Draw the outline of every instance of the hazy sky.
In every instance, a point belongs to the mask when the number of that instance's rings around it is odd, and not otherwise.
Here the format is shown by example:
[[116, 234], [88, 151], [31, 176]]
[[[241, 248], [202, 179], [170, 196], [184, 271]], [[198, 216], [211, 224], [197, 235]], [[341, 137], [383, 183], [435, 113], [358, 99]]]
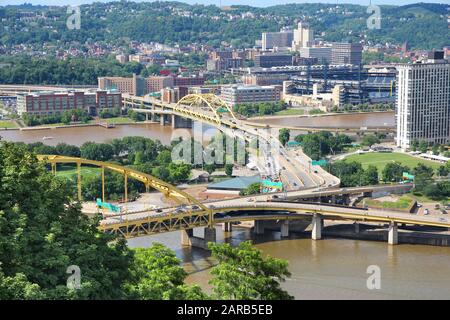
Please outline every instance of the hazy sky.
[[[370, 4], [370, 0], [181, 0], [184, 2], [192, 4], [196, 3], [200, 4], [243, 5], [260, 6], [262, 7], [279, 4], [294, 3], [348, 3], [366, 5]], [[0, 0], [0, 5], [13, 4], [21, 4], [26, 3], [52, 5], [75, 5], [95, 2], [94, 0]], [[390, 4], [401, 5], [420, 2], [439, 3], [450, 4], [450, 0], [372, 0], [372, 4]], [[150, 0], [142, 0], [136, 2], [153, 2]], [[96, 2], [108, 2], [108, 0], [97, 0]]]

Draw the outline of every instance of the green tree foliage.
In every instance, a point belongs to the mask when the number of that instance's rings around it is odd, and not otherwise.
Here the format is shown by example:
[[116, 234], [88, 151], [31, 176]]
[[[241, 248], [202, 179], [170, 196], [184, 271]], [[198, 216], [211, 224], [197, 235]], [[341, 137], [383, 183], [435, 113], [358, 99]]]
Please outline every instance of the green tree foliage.
[[279, 140], [282, 145], [285, 146], [290, 139], [290, 130], [285, 128], [283, 128], [279, 130]]
[[261, 185], [261, 183], [252, 183], [245, 189], [240, 191], [240, 195], [243, 196], [253, 195], [256, 194], [260, 193]]
[[134, 250], [134, 259], [130, 268], [131, 278], [125, 285], [129, 297], [133, 299], [139, 299], [152, 300], [163, 299], [170, 300], [174, 299], [191, 300], [205, 299], [207, 297], [198, 286], [188, 286], [183, 283], [187, 275], [180, 264], [181, 262], [175, 255], [173, 251], [161, 244], [155, 242], [151, 247], [146, 249], [140, 248]]
[[362, 140], [361, 144], [365, 146], [369, 146], [369, 147], [375, 144], [381, 143], [378, 137], [376, 135], [372, 134], [367, 134], [366, 136], [365, 134]]
[[214, 267], [211, 272], [213, 279], [209, 281], [213, 288], [213, 297], [217, 299], [260, 300], [281, 300], [292, 299], [294, 298], [281, 288], [280, 283], [290, 276], [288, 269], [288, 262], [270, 257], [263, 258], [261, 252], [252, 246], [250, 242], [242, 242], [235, 249], [228, 244], [218, 244], [210, 243], [209, 247], [212, 251], [212, 257], [218, 260], [218, 265]]
[[[3, 45], [57, 43], [69, 47], [70, 43], [100, 42], [126, 44], [128, 40], [147, 42], [152, 41], [169, 44], [179, 43], [184, 44], [192, 43], [207, 44], [219, 48], [224, 42], [236, 47], [252, 47], [255, 40], [260, 38], [262, 32], [278, 31], [280, 27], [280, 23], [284, 26], [294, 26], [299, 16], [307, 16], [312, 28], [319, 34], [324, 33], [324, 41], [342, 41], [346, 40], [359, 41], [362, 35], [369, 43], [394, 43], [401, 44], [406, 41], [414, 48], [424, 49], [441, 48], [448, 44], [448, 25], [446, 19], [448, 13], [446, 4], [421, 3], [404, 6], [380, 6], [383, 15], [382, 28], [378, 30], [368, 30], [365, 24], [368, 16], [365, 5], [340, 4], [337, 8], [335, 4], [321, 4], [303, 3], [270, 6], [266, 8], [244, 6], [233, 6], [231, 11], [222, 10], [216, 6], [193, 5], [177, 2], [155, 2], [147, 3], [123, 1], [117, 1], [112, 4], [98, 2], [93, 4], [81, 6], [82, 29], [78, 30], [68, 30], [65, 26], [67, 15], [65, 7], [31, 6], [8, 6], [3, 9], [0, 36]], [[23, 11], [37, 13], [47, 18], [28, 21], [18, 18]], [[85, 69], [88, 76], [96, 71], [89, 64]], [[71, 80], [71, 68], [66, 68], [67, 78]], [[180, 12], [187, 11], [190, 16], [175, 13], [172, 8]], [[241, 18], [246, 12], [250, 12], [256, 16]], [[129, 71], [135, 67], [131, 64], [123, 69]], [[229, 19], [229, 14], [234, 15], [233, 19]], [[42, 77], [49, 73], [42, 73]]]
[[[79, 204], [72, 201], [67, 185], [49, 173], [24, 146], [3, 142], [0, 146], [0, 226], [0, 261], [3, 274], [0, 277], [0, 291], [5, 298], [53, 298], [116, 299], [123, 296], [122, 281], [128, 277], [128, 264], [131, 258], [123, 240], [111, 243], [112, 237], [97, 231], [98, 221], [87, 217], [81, 214]], [[66, 286], [67, 276], [66, 269], [71, 265], [78, 265], [82, 273], [81, 290], [69, 290]]]
[[402, 181], [403, 177], [403, 172], [409, 172], [410, 168], [406, 166], [403, 166], [401, 163], [397, 162], [389, 162], [391, 163], [386, 164], [382, 172], [382, 178], [384, 182], [398, 182]]
[[415, 191], [421, 191], [432, 182], [432, 179], [434, 172], [433, 168], [427, 166], [421, 163], [420, 163], [413, 169], [414, 179], [414, 183]]
[[231, 177], [233, 172], [233, 166], [234, 168], [233, 164], [226, 164], [225, 167], [225, 172], [227, 176]]
[[339, 134], [335, 136], [330, 132], [326, 131], [315, 133], [311, 133], [304, 135], [299, 135], [295, 137], [295, 141], [300, 142], [302, 146], [304, 153], [314, 160], [318, 160], [323, 157], [332, 153], [338, 153], [342, 151], [345, 146], [351, 143], [351, 138], [343, 134]]
[[276, 103], [265, 103], [243, 104], [238, 104], [233, 107], [233, 111], [238, 113], [246, 117], [259, 116], [270, 115], [282, 110], [286, 109], [286, 105], [281, 102]]
[[114, 154], [114, 152], [113, 148], [110, 144], [104, 143], [87, 142], [82, 145], [80, 149], [81, 155], [82, 158], [99, 161], [107, 161], [112, 159]]

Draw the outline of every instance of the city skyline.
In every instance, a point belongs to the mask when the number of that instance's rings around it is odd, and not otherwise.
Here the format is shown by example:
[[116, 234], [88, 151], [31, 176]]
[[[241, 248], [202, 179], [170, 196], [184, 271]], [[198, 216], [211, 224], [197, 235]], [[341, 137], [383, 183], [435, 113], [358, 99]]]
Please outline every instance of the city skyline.
[[[258, 0], [256, 4], [254, 0], [181, 0], [180, 2], [191, 4], [216, 5], [220, 5], [224, 6], [231, 5], [248, 5], [254, 7], [269, 7], [275, 5], [279, 5], [297, 3], [310, 3], [347, 4], [353, 4], [368, 5], [371, 3], [379, 5], [407, 5], [421, 2], [426, 3], [431, 3], [450, 4], [450, 1], [420, 0], [422, 1], [414, 0], [399, 0], [395, 1], [383, 0], [367, 0], [363, 1], [353, 0], [306, 0], [302, 1], [288, 0]], [[26, 1], [22, 0], [7, 0], [1, 2], [1, 5], [18, 5], [26, 3], [37, 5], [73, 5], [90, 4], [94, 2], [114, 2], [108, 0], [104, 1], [100, 0], [95, 1], [93, 0], [29, 0]], [[155, 2], [152, 0], [148, 1], [144, 0], [137, 0], [133, 2]]]

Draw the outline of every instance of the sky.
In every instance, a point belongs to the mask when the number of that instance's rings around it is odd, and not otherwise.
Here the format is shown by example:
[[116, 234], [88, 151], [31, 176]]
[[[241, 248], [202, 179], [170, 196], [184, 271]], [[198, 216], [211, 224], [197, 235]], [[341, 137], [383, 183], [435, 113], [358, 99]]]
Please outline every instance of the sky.
[[[247, 5], [263, 7], [280, 4], [293, 3], [349, 3], [367, 5], [372, 1], [373, 4], [381, 4], [402, 5], [421, 2], [450, 4], [450, 0], [178, 0], [178, 1], [192, 4], [196, 3], [201, 4], [230, 5]], [[33, 4], [52, 5], [76, 5], [95, 2], [93, 0], [0, 0], [0, 5], [17, 4], [29, 3]], [[106, 0], [96, 0], [96, 2], [109, 2]], [[135, 2], [152, 2], [152, 0], [147, 1], [143, 0]]]

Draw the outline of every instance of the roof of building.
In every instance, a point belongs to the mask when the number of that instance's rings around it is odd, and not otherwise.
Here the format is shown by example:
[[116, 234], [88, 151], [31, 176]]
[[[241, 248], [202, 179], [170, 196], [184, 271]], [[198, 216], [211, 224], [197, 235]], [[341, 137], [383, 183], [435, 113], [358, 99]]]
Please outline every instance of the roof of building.
[[253, 176], [238, 177], [219, 182], [210, 184], [208, 185], [208, 189], [212, 189], [233, 190], [242, 190], [254, 183], [259, 183], [263, 181], [259, 175], [255, 175]]

